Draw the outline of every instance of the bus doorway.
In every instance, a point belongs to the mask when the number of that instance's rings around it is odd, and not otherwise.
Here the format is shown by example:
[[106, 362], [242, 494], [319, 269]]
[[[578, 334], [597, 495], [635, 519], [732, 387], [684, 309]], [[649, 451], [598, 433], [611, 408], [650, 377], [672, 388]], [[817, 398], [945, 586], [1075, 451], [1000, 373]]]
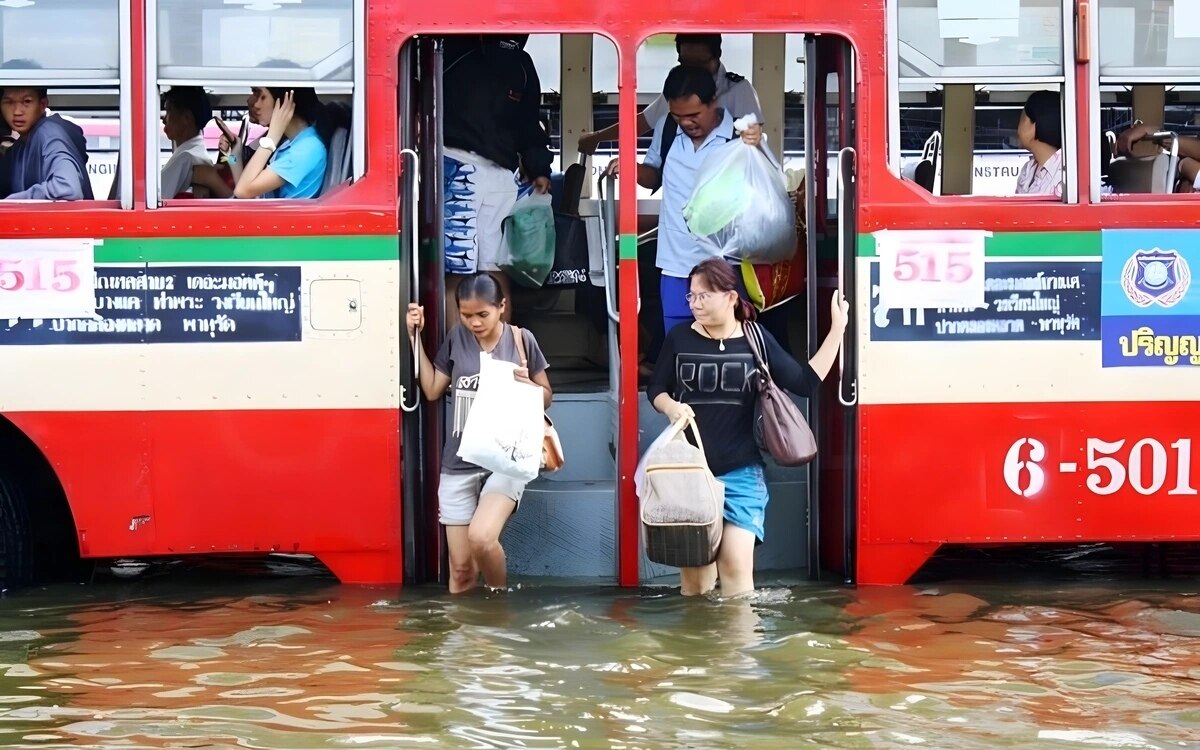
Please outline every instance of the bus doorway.
[[[753, 86], [762, 115], [767, 147], [782, 164], [797, 212], [796, 254], [789, 263], [754, 267], [752, 280], [739, 269], [749, 297], [756, 300], [760, 321], [797, 361], [809, 360], [829, 331], [831, 295], [840, 286], [854, 307], [853, 265], [855, 193], [853, 162], [855, 138], [854, 61], [851, 44], [841, 37], [809, 34], [721, 34], [718, 74], [737, 84], [743, 76]], [[853, 499], [853, 388], [847, 380], [841, 396], [837, 365], [824, 381], [821, 399], [795, 398], [819, 439], [819, 457], [807, 467], [781, 467], [766, 456], [766, 477], [771, 499], [766, 511], [764, 540], [754, 553], [757, 583], [822, 578], [822, 571], [852, 570], [850, 559]], [[639, 454], [667, 427], [667, 419], [652, 408], [646, 396], [647, 376], [665, 336], [657, 259], [660, 195], [639, 191], [638, 266], [642, 302], [640, 314], [642, 373], [639, 396]], [[639, 55], [639, 105], [653, 102], [669, 70], [678, 62], [674, 34], [648, 39]], [[640, 568], [642, 581], [672, 581], [676, 570], [650, 561], [643, 551]], [[853, 352], [848, 350], [842, 363], [848, 379], [853, 369]], [[742, 97], [728, 95], [726, 108], [742, 106]], [[650, 131], [638, 142], [642, 155], [649, 146]], [[850, 265], [843, 263], [843, 254], [850, 253]]]
[[[538, 477], [526, 487], [518, 511], [509, 519], [502, 537], [510, 580], [559, 578], [610, 583], [616, 578], [617, 550], [616, 450], [619, 358], [616, 324], [615, 245], [605, 242], [595, 191], [594, 167], [577, 150], [579, 135], [594, 129], [592, 106], [596, 87], [616, 91], [617, 55], [611, 41], [592, 35], [531, 34], [523, 45], [536, 67], [539, 121], [552, 161], [550, 179], [556, 241], [554, 266], [541, 282], [508, 278], [510, 322], [533, 333], [546, 358], [554, 399], [548, 413], [557, 426], [567, 460], [561, 471]], [[464, 106], [463, 95], [444, 74], [479, 49], [480, 35], [413, 36], [400, 51], [400, 195], [401, 299], [418, 301], [425, 307], [426, 325], [422, 343], [432, 359], [455, 320], [455, 305], [446, 299], [448, 258], [471, 244], [475, 226], [458, 221], [460, 182], [471, 178], [445, 157], [461, 118], [452, 108]], [[437, 490], [444, 440], [453, 423], [448, 403], [425, 403], [412, 376], [413, 358], [407, 342], [399, 360], [405, 390], [402, 447], [406, 564], [412, 582], [446, 581], [447, 566], [443, 531], [438, 520]], [[528, 177], [522, 155], [517, 170], [523, 180]]]

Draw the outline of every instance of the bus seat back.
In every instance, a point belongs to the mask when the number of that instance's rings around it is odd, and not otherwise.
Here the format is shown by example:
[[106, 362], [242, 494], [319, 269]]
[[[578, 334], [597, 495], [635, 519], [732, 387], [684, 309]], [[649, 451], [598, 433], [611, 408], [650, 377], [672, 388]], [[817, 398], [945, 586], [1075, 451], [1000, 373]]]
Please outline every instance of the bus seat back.
[[1116, 193], [1168, 193], [1173, 191], [1173, 181], [1171, 173], [1171, 157], [1167, 152], [1147, 157], [1120, 157], [1112, 159], [1108, 168], [1108, 176], [1110, 184]]

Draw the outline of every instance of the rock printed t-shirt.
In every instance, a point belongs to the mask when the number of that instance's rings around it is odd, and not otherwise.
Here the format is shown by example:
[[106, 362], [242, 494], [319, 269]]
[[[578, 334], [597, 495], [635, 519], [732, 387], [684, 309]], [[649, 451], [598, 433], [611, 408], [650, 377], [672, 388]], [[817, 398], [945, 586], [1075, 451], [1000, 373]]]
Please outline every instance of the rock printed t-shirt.
[[[462, 460], [457, 454], [461, 441], [462, 432], [479, 386], [479, 370], [481, 347], [470, 330], [457, 324], [447, 335], [433, 362], [435, 369], [451, 378], [449, 393], [453, 400], [453, 419], [445, 441], [441, 471], [448, 473], [466, 473], [479, 471], [479, 467]], [[522, 329], [530, 378], [547, 369], [547, 362], [534, 337], [528, 330]], [[500, 339], [491, 354], [494, 359], [520, 364], [512, 326], [506, 325]]]

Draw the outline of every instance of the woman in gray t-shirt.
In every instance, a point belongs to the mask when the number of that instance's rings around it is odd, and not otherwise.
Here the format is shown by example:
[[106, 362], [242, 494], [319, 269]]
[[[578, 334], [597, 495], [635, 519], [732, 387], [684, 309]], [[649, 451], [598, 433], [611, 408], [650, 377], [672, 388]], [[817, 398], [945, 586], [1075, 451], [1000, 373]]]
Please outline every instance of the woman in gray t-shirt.
[[[517, 364], [515, 379], [542, 387], [545, 407], [551, 403], [552, 391], [546, 373], [547, 363], [533, 335], [522, 329], [527, 361], [521, 361], [512, 327], [501, 321], [507, 303], [498, 282], [485, 271], [464, 278], [454, 291], [461, 323], [452, 327], [432, 363], [421, 348], [420, 388], [429, 401], [439, 401], [449, 390], [453, 391], [453, 420], [444, 448], [439, 487], [439, 519], [446, 529], [451, 570], [450, 593], [461, 593], [474, 587], [481, 571], [487, 586], [499, 589], [506, 586], [506, 557], [498, 538], [506, 522], [518, 506], [525, 486], [522, 481], [489, 472], [457, 457], [463, 427], [478, 388], [480, 352], [489, 352], [493, 358]], [[424, 325], [423, 306], [409, 304], [407, 322], [410, 337]]]

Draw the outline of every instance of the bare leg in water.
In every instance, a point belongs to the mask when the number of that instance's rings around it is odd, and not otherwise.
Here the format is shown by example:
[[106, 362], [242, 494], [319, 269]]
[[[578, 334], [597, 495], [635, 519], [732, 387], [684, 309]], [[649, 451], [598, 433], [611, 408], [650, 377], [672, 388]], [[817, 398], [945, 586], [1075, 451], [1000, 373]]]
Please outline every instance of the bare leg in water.
[[499, 541], [500, 536], [505, 524], [517, 507], [513, 499], [499, 494], [487, 494], [482, 496], [468, 529], [468, 541], [474, 565], [483, 573], [485, 584], [493, 588], [503, 588], [507, 586], [507, 576], [506, 555]]

